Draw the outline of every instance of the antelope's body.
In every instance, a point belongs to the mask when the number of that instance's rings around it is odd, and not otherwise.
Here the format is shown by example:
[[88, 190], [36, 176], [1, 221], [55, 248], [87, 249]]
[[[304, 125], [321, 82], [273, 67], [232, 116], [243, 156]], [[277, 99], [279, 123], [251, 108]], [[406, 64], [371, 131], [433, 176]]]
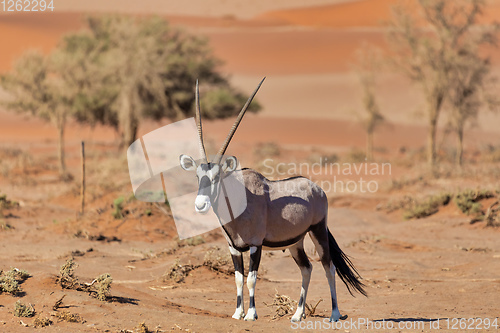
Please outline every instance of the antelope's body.
[[[328, 204], [327, 198], [323, 190], [313, 182], [303, 177], [297, 177], [276, 181], [269, 180], [259, 173], [250, 169], [241, 170], [246, 193], [247, 203], [243, 213], [233, 217], [224, 186], [224, 178], [236, 169], [237, 161], [234, 156], [228, 157], [221, 163], [225, 151], [246, 109], [259, 88], [260, 84], [244, 106], [230, 132], [226, 141], [212, 162], [208, 162], [204, 149], [197, 87], [196, 92], [196, 116], [201, 150], [204, 161], [198, 166], [192, 157], [181, 155], [180, 164], [186, 170], [195, 170], [199, 185], [199, 189], [195, 204], [195, 210], [203, 215], [212, 207], [218, 217], [219, 200], [226, 200], [232, 221], [221, 225], [228, 243], [235, 269], [235, 278], [237, 289], [237, 305], [233, 318], [238, 319], [253, 320], [257, 319], [255, 304], [255, 287], [262, 249], [288, 249], [302, 272], [302, 286], [297, 309], [291, 321], [299, 321], [304, 317], [305, 305], [312, 267], [304, 249], [303, 243], [305, 235], [309, 234], [321, 259], [329, 283], [332, 302], [332, 310], [330, 321], [338, 321], [341, 317], [337, 302], [335, 283], [335, 271], [350, 290], [353, 288], [365, 295], [362, 284], [354, 267], [348, 258], [340, 249], [327, 226]], [[247, 282], [250, 299], [248, 311], [245, 316], [243, 297], [244, 269], [242, 252], [250, 250], [249, 272]]]
[[[298, 177], [277, 181], [270, 181], [259, 173], [250, 169], [242, 169], [242, 173], [247, 195], [247, 209], [232, 222], [226, 223], [224, 227], [229, 243], [236, 249], [242, 251], [248, 250], [249, 246], [263, 246], [272, 249], [288, 247], [298, 242], [308, 232], [310, 228], [326, 218], [327, 208], [327, 198], [321, 188], [306, 178]], [[214, 203], [214, 209], [219, 206]], [[224, 199], [219, 196], [219, 200]]]

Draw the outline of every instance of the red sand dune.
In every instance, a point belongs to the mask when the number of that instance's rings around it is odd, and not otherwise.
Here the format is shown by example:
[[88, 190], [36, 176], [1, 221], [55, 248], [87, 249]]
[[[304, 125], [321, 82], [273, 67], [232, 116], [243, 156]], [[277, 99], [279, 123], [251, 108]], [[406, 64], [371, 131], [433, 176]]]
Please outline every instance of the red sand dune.
[[226, 61], [225, 70], [248, 75], [256, 75], [261, 73], [282, 75], [286, 74], [327, 73], [349, 70], [356, 50], [363, 41], [380, 46], [383, 42], [383, 34], [379, 32], [359, 31], [344, 32], [335, 30], [295, 30], [281, 31], [271, 30], [261, 31], [251, 31], [239, 34], [230, 34], [223, 32], [207, 32], [214, 49], [215, 54]]
[[[208, 17], [180, 16], [175, 11], [169, 16], [174, 24], [182, 25], [191, 31], [208, 37], [216, 55], [225, 61], [224, 72], [234, 74], [232, 81], [244, 91], [251, 91], [260, 77], [269, 76], [265, 87], [258, 97], [265, 107], [261, 116], [282, 118], [305, 117], [357, 120], [351, 113], [360, 109], [360, 95], [356, 79], [345, 76], [356, 50], [363, 40], [381, 46], [385, 43], [383, 31], [371, 28], [389, 15], [389, 6], [396, 0], [364, 0], [324, 6], [279, 10], [259, 15], [255, 18], [243, 20], [235, 17], [218, 17], [214, 15]], [[62, 35], [82, 27], [82, 13], [63, 13], [59, 12], [40, 15], [26, 14], [16, 14], [0, 15], [0, 43], [4, 46], [0, 55], [0, 73], [10, 69], [14, 59], [27, 49], [38, 48], [46, 53], [55, 46]], [[402, 78], [381, 80], [379, 84], [381, 104], [387, 117], [394, 122], [416, 122], [410, 114], [420, 107], [420, 98]], [[489, 116], [479, 121], [483, 128], [492, 130], [499, 119]], [[500, 1], [493, 1], [488, 8], [487, 16], [495, 16], [500, 7]], [[494, 59], [500, 59], [500, 52], [495, 49]], [[342, 29], [356, 26], [370, 28], [356, 29]], [[87, 11], [94, 11], [89, 2]], [[319, 26], [312, 28], [304, 26]]]
[[304, 26], [341, 28], [354, 27], [379, 26], [381, 22], [390, 18], [390, 7], [396, 4], [399, 0], [365, 0], [346, 3], [331, 5], [275, 11], [266, 13], [260, 17], [270, 19], [275, 19], [287, 24]]
[[41, 13], [37, 14], [29, 13], [17, 13], [0, 15], [0, 45], [2, 45], [2, 50], [0, 53], [0, 73], [10, 69], [17, 58], [27, 50], [34, 49], [47, 53], [55, 47], [62, 36], [68, 32], [80, 29], [83, 25], [81, 14], [73, 13]]
[[[345, 28], [360, 27], [377, 27], [391, 19], [391, 8], [399, 3], [403, 3], [407, 6], [414, 6], [415, 0], [359, 0], [350, 2], [330, 5], [315, 6], [273, 11], [264, 14], [258, 17], [260, 18], [279, 21], [285, 24], [316, 27]], [[496, 0], [488, 1], [488, 7], [484, 14], [480, 19], [480, 23], [490, 23], [496, 20], [500, 17], [500, 1]]]

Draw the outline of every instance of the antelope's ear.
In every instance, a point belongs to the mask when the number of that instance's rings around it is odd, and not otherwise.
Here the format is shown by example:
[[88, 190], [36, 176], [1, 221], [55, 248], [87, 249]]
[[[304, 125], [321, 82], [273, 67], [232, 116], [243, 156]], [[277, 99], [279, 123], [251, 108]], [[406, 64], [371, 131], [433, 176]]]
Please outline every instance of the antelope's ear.
[[228, 173], [233, 172], [236, 168], [238, 164], [236, 157], [232, 156], [230, 156], [226, 158], [223, 164], [222, 169], [223, 172]]
[[180, 156], [180, 165], [183, 169], [187, 171], [191, 171], [196, 169], [196, 164], [192, 157], [191, 157], [187, 155], [183, 154], [181, 155]]

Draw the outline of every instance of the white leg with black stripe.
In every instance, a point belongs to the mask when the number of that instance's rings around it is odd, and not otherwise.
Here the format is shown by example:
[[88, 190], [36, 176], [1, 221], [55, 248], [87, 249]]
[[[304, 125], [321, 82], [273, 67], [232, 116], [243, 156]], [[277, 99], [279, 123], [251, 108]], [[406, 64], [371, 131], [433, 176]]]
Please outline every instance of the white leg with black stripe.
[[233, 248], [234, 247], [228, 246], [232, 257], [235, 270], [235, 280], [237, 291], [237, 303], [235, 312], [231, 318], [237, 319], [241, 319], [245, 316], [244, 309], [243, 293], [244, 277], [244, 273], [243, 258], [242, 253]]
[[251, 246], [250, 249], [250, 258], [249, 273], [247, 279], [247, 286], [249, 290], [249, 296], [250, 300], [249, 309], [244, 319], [244, 320], [249, 321], [255, 321], [258, 317], [256, 312], [255, 303], [255, 289], [257, 278], [257, 273], [260, 262], [262, 247], [260, 246]]
[[298, 304], [297, 309], [291, 320], [293, 322], [298, 322], [305, 318], [305, 308], [307, 293], [310, 281], [312, 269], [312, 266], [303, 248], [303, 241], [293, 246], [289, 249], [292, 256], [295, 261], [299, 267], [301, 271], [302, 279], [302, 283], [300, 296]]

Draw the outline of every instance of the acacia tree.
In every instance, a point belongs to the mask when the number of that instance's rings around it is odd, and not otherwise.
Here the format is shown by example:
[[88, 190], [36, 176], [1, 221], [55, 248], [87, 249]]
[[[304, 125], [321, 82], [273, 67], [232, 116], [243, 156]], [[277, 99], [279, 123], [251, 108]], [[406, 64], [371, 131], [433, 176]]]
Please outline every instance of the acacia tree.
[[96, 115], [100, 113], [103, 119], [110, 115], [105, 110], [112, 100], [111, 86], [103, 85], [102, 81], [92, 81], [102, 71], [95, 61], [103, 49], [96, 46], [90, 39], [66, 37], [60, 45], [48, 55], [44, 55], [36, 51], [28, 51], [17, 60], [11, 72], [1, 76], [0, 85], [7, 93], [8, 97], [2, 102], [8, 109], [21, 113], [28, 113], [49, 121], [55, 125], [58, 135], [58, 158], [59, 172], [62, 178], [66, 180], [71, 179], [71, 175], [67, 172], [65, 161], [64, 145], [64, 136], [66, 124], [68, 119], [90, 113]]
[[3, 103], [7, 108], [20, 113], [30, 113], [43, 119], [50, 121], [56, 126], [58, 134], [58, 155], [59, 171], [62, 176], [67, 176], [64, 154], [64, 132], [67, 119], [70, 115], [71, 109], [68, 105], [68, 101], [65, 97], [63, 93], [65, 86], [50, 58], [45, 56], [38, 52], [31, 51], [26, 53], [17, 60], [11, 73], [2, 76], [0, 82], [3, 89], [5, 89], [9, 96]]
[[381, 112], [375, 96], [376, 78], [376, 73], [381, 64], [380, 53], [374, 48], [365, 45], [360, 48], [358, 52], [358, 60], [355, 68], [362, 90], [363, 95], [362, 102], [367, 115], [362, 121], [362, 124], [367, 134], [366, 147], [366, 157], [369, 161], [373, 160], [373, 138], [376, 128], [385, 120]]
[[[86, 40], [97, 57], [87, 57], [89, 67], [99, 69], [89, 82], [89, 87], [84, 99], [91, 105], [78, 111], [77, 117], [82, 120], [113, 125], [120, 135], [122, 146], [126, 147], [135, 141], [139, 124], [143, 118], [151, 118], [157, 120], [164, 118], [176, 120], [181, 119], [193, 113], [194, 99], [193, 87], [197, 79], [201, 81], [202, 103], [206, 97], [217, 102], [204, 105], [203, 111], [208, 118], [223, 118], [235, 114], [245, 99], [242, 95], [229, 85], [228, 81], [217, 71], [220, 61], [213, 56], [205, 40], [171, 27], [165, 20], [158, 18], [139, 19], [130, 17], [113, 15], [87, 18], [90, 31], [77, 33], [67, 37], [63, 47], [75, 45], [74, 41]], [[254, 104], [249, 111], [256, 112], [259, 108], [258, 104]]]
[[[11, 72], [0, 77], [0, 84], [9, 96], [2, 102], [8, 109], [31, 114], [52, 121], [58, 130], [58, 141], [59, 167], [61, 174], [67, 175], [64, 159], [64, 131], [67, 120], [71, 118], [94, 125], [100, 123], [114, 127], [120, 135], [123, 148], [135, 141], [140, 121], [145, 118], [156, 119], [169, 118], [175, 120], [194, 114], [194, 84], [198, 78], [201, 83], [201, 103], [205, 104], [202, 111], [205, 117], [211, 119], [228, 117], [236, 114], [247, 99], [229, 84], [228, 80], [216, 71], [221, 62], [213, 56], [206, 40], [188, 34], [169, 26], [167, 22], [159, 18], [146, 18], [142, 19], [113, 15], [87, 18], [88, 30], [69, 34], [63, 38], [56, 48], [47, 57], [37, 52], [27, 52], [19, 58]], [[260, 107], [254, 100], [248, 111], [257, 112]]]
[[[419, 0], [420, 18], [423, 23], [417, 23], [417, 17], [411, 14], [409, 9], [401, 7], [396, 7], [393, 12], [393, 17], [387, 37], [391, 49], [390, 60], [402, 73], [421, 86], [426, 103], [428, 126], [429, 124], [427, 148], [428, 162], [433, 167], [436, 162], [436, 135], [438, 120], [444, 104], [450, 90], [450, 84], [455, 74], [451, 73], [457, 68], [456, 61], [460, 61], [460, 55], [463, 50], [463, 46], [474, 33], [472, 29], [484, 5], [483, 0]], [[479, 45], [488, 40], [479, 38]]]
[[450, 84], [449, 100], [451, 115], [450, 120], [451, 126], [456, 135], [457, 139], [455, 161], [457, 165], [461, 166], [463, 161], [463, 151], [464, 129], [467, 123], [477, 118], [479, 110], [483, 105], [485, 100], [482, 93], [484, 83], [489, 73], [489, 68], [488, 61], [479, 57], [474, 53], [467, 54], [461, 54], [452, 71], [452, 77]]
[[[479, 47], [484, 44], [496, 45], [496, 34], [499, 29], [499, 25], [495, 24], [489, 29], [481, 30], [462, 39], [457, 45], [457, 50], [454, 54], [450, 75], [448, 96], [450, 111], [450, 120], [451, 126], [456, 135], [457, 141], [456, 148], [455, 163], [460, 167], [463, 162], [463, 152], [464, 130], [466, 125], [477, 118], [478, 113], [485, 105], [492, 111], [500, 106], [500, 100], [497, 94], [490, 92], [490, 88], [495, 81], [491, 74], [490, 62], [488, 58], [480, 55], [479, 51]], [[471, 22], [475, 22], [475, 18], [471, 18]], [[481, 11], [481, 7], [479, 7], [479, 14]]]

